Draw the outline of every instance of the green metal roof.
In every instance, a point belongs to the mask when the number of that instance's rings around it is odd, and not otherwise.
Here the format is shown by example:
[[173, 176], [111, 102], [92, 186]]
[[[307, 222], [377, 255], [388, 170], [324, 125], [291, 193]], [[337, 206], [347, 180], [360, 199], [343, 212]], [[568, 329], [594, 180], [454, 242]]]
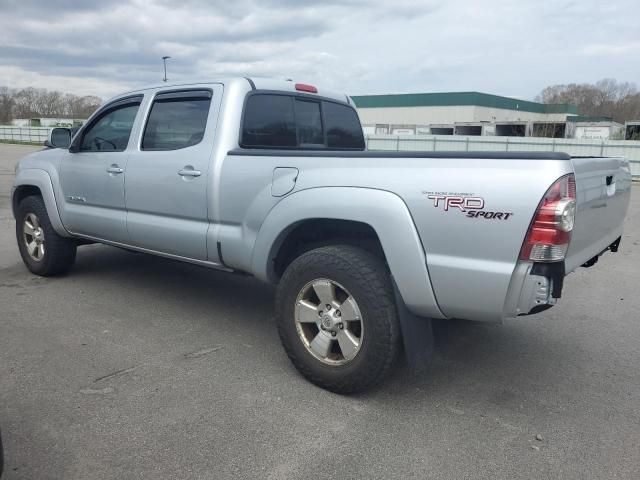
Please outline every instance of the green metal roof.
[[614, 118], [605, 116], [585, 116], [577, 115], [575, 116], [567, 117], [567, 121], [572, 122], [594, 122], [592, 123], [601, 122], [612, 122]]
[[353, 100], [358, 108], [420, 107], [431, 106], [478, 106], [539, 113], [556, 113], [577, 114], [577, 107], [569, 104], [546, 104], [477, 92], [446, 92], [444, 93], [419, 93], [352, 96]]

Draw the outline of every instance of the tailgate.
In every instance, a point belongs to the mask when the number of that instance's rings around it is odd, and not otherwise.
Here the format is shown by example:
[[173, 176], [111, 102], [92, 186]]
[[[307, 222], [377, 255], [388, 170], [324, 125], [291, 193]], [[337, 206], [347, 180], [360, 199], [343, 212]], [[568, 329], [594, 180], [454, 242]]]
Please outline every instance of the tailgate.
[[571, 271], [601, 253], [621, 235], [623, 223], [629, 203], [632, 182], [629, 164], [624, 158], [573, 157], [572, 161], [575, 173], [576, 183], [576, 195], [577, 209], [573, 231], [565, 262], [567, 272]]

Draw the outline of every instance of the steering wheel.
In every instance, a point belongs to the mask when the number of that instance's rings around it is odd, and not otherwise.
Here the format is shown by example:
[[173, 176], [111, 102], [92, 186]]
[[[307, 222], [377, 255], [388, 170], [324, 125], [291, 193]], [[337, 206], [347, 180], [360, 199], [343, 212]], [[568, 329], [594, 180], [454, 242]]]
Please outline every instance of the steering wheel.
[[93, 142], [96, 147], [98, 150], [102, 150], [102, 144], [106, 143], [110, 144], [113, 148], [113, 150], [117, 150], [117, 146], [111, 141], [105, 139], [101, 137], [94, 137]]

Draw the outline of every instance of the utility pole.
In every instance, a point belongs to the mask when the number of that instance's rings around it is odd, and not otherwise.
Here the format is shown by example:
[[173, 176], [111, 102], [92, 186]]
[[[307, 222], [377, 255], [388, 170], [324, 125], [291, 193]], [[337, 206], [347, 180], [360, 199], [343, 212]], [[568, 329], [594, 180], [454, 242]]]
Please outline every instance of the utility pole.
[[164, 69], [164, 74], [163, 81], [166, 82], [167, 80], [167, 79], [166, 60], [172, 58], [169, 56], [163, 56], [162, 59], [163, 59]]

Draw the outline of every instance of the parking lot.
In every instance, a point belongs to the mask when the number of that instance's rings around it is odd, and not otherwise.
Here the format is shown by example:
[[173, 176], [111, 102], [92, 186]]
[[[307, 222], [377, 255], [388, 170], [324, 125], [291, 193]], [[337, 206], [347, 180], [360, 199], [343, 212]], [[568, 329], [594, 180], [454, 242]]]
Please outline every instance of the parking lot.
[[441, 328], [432, 364], [418, 371], [401, 367], [377, 390], [353, 397], [338, 396], [309, 384], [295, 371], [281, 347], [273, 320], [273, 289], [253, 279], [99, 245], [80, 247], [74, 271], [61, 278], [33, 277], [23, 265], [16, 247], [9, 195], [15, 161], [35, 148], [0, 144], [0, 425], [5, 446], [5, 479], [72, 479], [381, 478], [489, 479], [498, 478], [640, 478], [640, 188], [635, 185], [620, 253], [606, 255], [591, 269], [581, 269], [567, 278], [560, 303], [546, 312], [496, 325], [453, 322]]

